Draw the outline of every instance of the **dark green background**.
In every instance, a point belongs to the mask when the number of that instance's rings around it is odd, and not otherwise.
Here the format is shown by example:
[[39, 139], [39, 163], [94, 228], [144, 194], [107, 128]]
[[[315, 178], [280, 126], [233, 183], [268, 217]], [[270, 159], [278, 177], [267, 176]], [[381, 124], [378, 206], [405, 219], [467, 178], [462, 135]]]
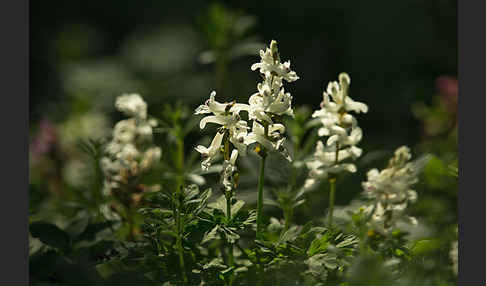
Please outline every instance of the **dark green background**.
[[[327, 82], [336, 79], [339, 72], [346, 71], [351, 75], [353, 97], [368, 104], [371, 111], [365, 116], [358, 116], [365, 133], [363, 147], [389, 147], [416, 142], [420, 135], [420, 127], [410, 111], [411, 102], [430, 100], [435, 91], [435, 79], [442, 74], [457, 76], [457, 28], [456, 1], [442, 0], [421, 1], [417, 0], [379, 1], [222, 1], [231, 9], [255, 16], [258, 22], [253, 32], [266, 45], [272, 39], [278, 40], [283, 59], [289, 59], [301, 79], [286, 87], [294, 95], [294, 106], [307, 104], [313, 109], [318, 107], [323, 89]], [[208, 48], [200, 27], [210, 1], [31, 1], [30, 46], [31, 53], [30, 66], [30, 120], [33, 127], [42, 116], [59, 122], [65, 118], [73, 107], [63, 87], [65, 73], [61, 67], [67, 62], [92, 62], [110, 57], [116, 62], [124, 40], [132, 34], [143, 36], [145, 32], [160, 29], [169, 30], [184, 25], [194, 30], [198, 45], [195, 49], [200, 52]], [[244, 100], [255, 91], [258, 75], [249, 69], [251, 63], [258, 61], [257, 50], [254, 57], [245, 57], [230, 64], [225, 84], [226, 90], [220, 99], [229, 100], [235, 97]], [[169, 98], [181, 98], [193, 108], [205, 100], [215, 85], [210, 75], [201, 88], [187, 91], [162, 84], [143, 94], [148, 100], [152, 109], [158, 109], [155, 105]], [[176, 73], [151, 76], [152, 81], [161, 83], [176, 76], [180, 78], [176, 86], [188, 84], [183, 78], [213, 71], [211, 66], [198, 64], [195, 55], [186, 69]]]

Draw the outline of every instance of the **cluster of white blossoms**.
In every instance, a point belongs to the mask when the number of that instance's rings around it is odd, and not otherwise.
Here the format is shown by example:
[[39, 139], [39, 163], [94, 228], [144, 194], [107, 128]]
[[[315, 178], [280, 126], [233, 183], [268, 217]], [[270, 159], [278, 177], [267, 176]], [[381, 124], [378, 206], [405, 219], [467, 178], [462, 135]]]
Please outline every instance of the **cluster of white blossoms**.
[[[458, 240], [454, 241], [453, 241], [449, 254], [450, 258], [452, 261], [452, 270], [453, 272], [457, 277], [458, 273], [458, 266], [459, 260], [458, 251]], [[458, 233], [458, 229], [456, 226], [456, 236]]]
[[161, 148], [152, 145], [152, 128], [157, 125], [156, 120], [147, 118], [147, 105], [143, 100], [141, 96], [137, 94], [128, 94], [117, 97], [115, 105], [115, 108], [131, 118], [119, 121], [114, 127], [112, 140], [108, 143], [105, 149], [106, 156], [101, 159], [101, 166], [106, 178], [106, 184], [107, 190], [120, 187], [120, 184], [129, 184], [130, 180], [149, 170], [160, 160], [161, 154]]
[[361, 156], [362, 150], [356, 146], [362, 138], [362, 130], [357, 124], [357, 120], [353, 115], [349, 114], [350, 111], [367, 113], [368, 109], [367, 105], [363, 103], [354, 101], [350, 98], [349, 93], [350, 77], [345, 73], [339, 74], [339, 82], [330, 82], [327, 87], [327, 91], [323, 91], [323, 100], [320, 105], [321, 109], [317, 110], [313, 113], [312, 117], [320, 121], [322, 125], [318, 130], [318, 135], [328, 137], [325, 145], [321, 140], [317, 142], [316, 150], [312, 159], [306, 163], [310, 171], [304, 187], [308, 188], [312, 186], [319, 180], [328, 178], [330, 174], [334, 175], [342, 171], [356, 172], [356, 166], [351, 163], [342, 163], [342, 161], [350, 158], [354, 160]]
[[237, 170], [236, 163], [238, 152], [237, 150], [233, 150], [232, 152], [229, 160], [224, 160], [223, 165], [223, 169], [221, 175], [220, 182], [226, 192], [230, 192], [231, 190], [235, 189], [238, 183], [238, 177], [235, 176]]
[[452, 261], [452, 269], [455, 275], [457, 276], [458, 272], [458, 259], [459, 261], [458, 252], [458, 241], [454, 241], [452, 244], [452, 247], [449, 254]]
[[258, 92], [249, 97], [249, 119], [253, 120], [252, 129], [244, 141], [248, 145], [256, 142], [260, 143], [263, 147], [269, 151], [276, 151], [281, 153], [287, 160], [292, 161], [284, 146], [285, 138], [283, 135], [285, 132], [285, 126], [279, 122], [283, 115], [293, 116], [292, 101], [292, 97], [290, 93], [286, 92], [283, 87], [283, 81], [291, 82], [295, 81], [299, 78], [295, 72], [290, 69], [290, 61], [282, 63], [279, 54], [276, 41], [272, 40], [269, 48], [267, 47], [265, 51], [260, 50], [261, 61], [250, 66], [252, 70], [259, 70], [265, 80], [257, 85]]
[[395, 226], [398, 221], [403, 220], [413, 224], [417, 224], [416, 219], [405, 214], [408, 204], [414, 202], [417, 198], [417, 193], [413, 190], [409, 188], [418, 181], [417, 177], [419, 169], [413, 162], [410, 162], [411, 156], [409, 147], [402, 146], [395, 151], [394, 156], [389, 161], [388, 167], [380, 171], [373, 169], [367, 173], [368, 181], [361, 183], [366, 195], [374, 200], [372, 205], [366, 208], [365, 213], [371, 214], [370, 224], [374, 229], [383, 234], [387, 234]]
[[[215, 100], [216, 92], [212, 92], [209, 99], [195, 110], [195, 114], [207, 114], [200, 122], [200, 128], [204, 129], [207, 123], [213, 123], [220, 126], [209, 147], [198, 145], [195, 149], [204, 157], [201, 165], [203, 170], [208, 170], [212, 163], [220, 153], [225, 153], [225, 159], [223, 164], [222, 183], [228, 191], [234, 184], [233, 176], [236, 171], [236, 160], [239, 154], [243, 156], [247, 154], [247, 146], [254, 143], [258, 143], [267, 151], [277, 151], [290, 160], [288, 153], [284, 146], [285, 138], [285, 126], [280, 123], [282, 115], [294, 116], [291, 104], [292, 96], [283, 89], [282, 81], [292, 82], [298, 79], [296, 73], [290, 70], [290, 61], [281, 64], [276, 41], [272, 41], [269, 48], [260, 51], [261, 61], [252, 65], [251, 70], [259, 69], [265, 80], [257, 85], [258, 92], [249, 97], [249, 104], [230, 102], [222, 103]], [[249, 131], [248, 121], [242, 119], [240, 115], [241, 110], [248, 113], [248, 119], [253, 121], [251, 131]], [[226, 141], [230, 142], [235, 149], [230, 151], [229, 146]]]
[[228, 103], [220, 103], [215, 100], [216, 92], [214, 91], [210, 94], [210, 98], [204, 105], [200, 105], [195, 111], [195, 114], [212, 114], [201, 119], [199, 128], [204, 129], [207, 123], [214, 123], [222, 126], [221, 127], [216, 134], [209, 147], [199, 145], [195, 148], [202, 156], [204, 160], [203, 160], [201, 165], [203, 170], [208, 170], [212, 162], [221, 152], [221, 147], [224, 143], [223, 141], [225, 134], [229, 140], [238, 151], [235, 156], [237, 157], [238, 153], [245, 155], [247, 147], [244, 140], [247, 135], [248, 131], [247, 121], [241, 119], [240, 111], [244, 110], [248, 111], [249, 105], [232, 102]]

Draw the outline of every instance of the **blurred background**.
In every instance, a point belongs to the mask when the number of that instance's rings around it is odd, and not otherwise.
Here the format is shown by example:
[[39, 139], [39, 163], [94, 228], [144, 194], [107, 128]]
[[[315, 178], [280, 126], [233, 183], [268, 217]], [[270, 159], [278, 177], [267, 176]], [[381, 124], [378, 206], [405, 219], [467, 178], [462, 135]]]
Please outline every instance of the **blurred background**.
[[[357, 116], [364, 133], [360, 146], [370, 155], [362, 158], [363, 168], [346, 183], [354, 189], [343, 188], [336, 204], [346, 205], [360, 190], [359, 183], [364, 180], [367, 169], [374, 167], [382, 168], [395, 149], [401, 145], [409, 145], [416, 154], [431, 153], [435, 156], [421, 195], [427, 203], [415, 210], [417, 214], [433, 212], [435, 216], [431, 222], [439, 226], [438, 221], [455, 222], [457, 217], [452, 208], [457, 200], [457, 187], [434, 176], [447, 173], [450, 164], [457, 160], [456, 116], [458, 91], [457, 80], [457, 0], [347, 1], [143, 1], [52, 1], [30, 2], [30, 213], [36, 214], [42, 201], [51, 196], [70, 196], [66, 190], [79, 188], [85, 183], [81, 174], [86, 165], [77, 145], [78, 140], [88, 138], [99, 139], [108, 136], [114, 123], [123, 118], [113, 107], [116, 96], [132, 92], [140, 93], [147, 102], [150, 115], [164, 117], [164, 104], [180, 102], [192, 110], [207, 99], [211, 90], [216, 90], [220, 101], [238, 100], [244, 103], [256, 90], [259, 74], [250, 70], [251, 64], [259, 61], [258, 51], [273, 39], [278, 40], [282, 60], [291, 60], [292, 67], [301, 79], [285, 87], [293, 96], [293, 107], [307, 106], [310, 111], [319, 108], [324, 88], [342, 72], [350, 73], [352, 98], [368, 104], [370, 112]], [[326, 196], [321, 196], [299, 215], [303, 220], [326, 203]], [[192, 153], [197, 140], [191, 137], [185, 143], [186, 153]], [[162, 146], [165, 155], [172, 151]]]

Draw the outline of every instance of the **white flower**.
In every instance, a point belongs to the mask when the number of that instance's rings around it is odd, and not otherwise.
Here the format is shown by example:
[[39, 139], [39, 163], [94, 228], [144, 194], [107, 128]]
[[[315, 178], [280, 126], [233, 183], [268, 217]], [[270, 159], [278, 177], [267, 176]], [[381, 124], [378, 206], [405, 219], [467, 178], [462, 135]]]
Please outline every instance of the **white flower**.
[[133, 144], [129, 143], [121, 147], [121, 150], [116, 155], [117, 158], [121, 160], [121, 162], [126, 163], [128, 166], [128, 162], [129, 162], [137, 160], [140, 154], [139, 150], [133, 145]]
[[454, 241], [452, 244], [452, 246], [449, 253], [450, 258], [452, 261], [452, 269], [455, 275], [457, 276], [458, 274], [458, 259], [459, 261], [458, 252], [458, 241]]
[[307, 166], [310, 170], [308, 179], [306, 183], [305, 187], [310, 188], [316, 181], [328, 178], [330, 174], [336, 174], [342, 171], [356, 172], [356, 165], [349, 163], [341, 163], [341, 161], [350, 158], [355, 160], [361, 156], [363, 150], [355, 146], [361, 141], [363, 135], [362, 129], [358, 127], [357, 121], [348, 111], [368, 112], [365, 104], [352, 101], [348, 95], [348, 90], [350, 82], [349, 76], [345, 73], [339, 74], [339, 83], [335, 82], [330, 82], [327, 88], [327, 92], [323, 92], [323, 100], [320, 105], [321, 109], [317, 110], [313, 113], [312, 117], [318, 119], [322, 125], [318, 130], [318, 136], [328, 136], [325, 147], [321, 141], [318, 141], [313, 159], [308, 162]]
[[250, 106], [249, 113], [249, 119], [254, 120], [265, 121], [271, 124], [274, 123], [269, 115], [286, 115], [293, 116], [293, 110], [291, 106], [292, 97], [289, 93], [285, 93], [284, 89], [280, 88], [275, 94], [264, 92], [255, 93], [250, 97], [249, 102]]
[[223, 169], [221, 175], [221, 182], [226, 191], [231, 191], [235, 186], [237, 182], [235, 181], [234, 174], [237, 170], [236, 164], [236, 160], [238, 155], [238, 150], [234, 149], [232, 152], [229, 160], [225, 160], [223, 163]]
[[146, 171], [150, 169], [160, 160], [161, 156], [161, 149], [158, 147], [151, 147], [146, 150], [143, 155], [142, 159], [140, 163], [140, 167], [142, 171]]
[[122, 120], [117, 123], [116, 124], [113, 131], [113, 142], [120, 143], [132, 143], [141, 144], [147, 142], [151, 142], [152, 140], [153, 127], [157, 125], [157, 122], [153, 120], [138, 120], [134, 118], [130, 118], [128, 119]]
[[409, 203], [414, 202], [417, 198], [416, 192], [409, 188], [418, 181], [417, 177], [418, 167], [408, 160], [412, 158], [408, 147], [402, 146], [395, 151], [394, 157], [389, 160], [388, 167], [380, 171], [373, 169], [367, 172], [368, 181], [361, 183], [366, 195], [374, 200], [374, 212], [369, 223], [379, 232], [386, 233], [395, 226], [396, 222], [400, 220], [406, 220], [416, 225], [416, 219], [405, 215], [405, 211]]
[[312, 117], [321, 119], [322, 126], [318, 131], [318, 136], [330, 136], [326, 144], [331, 145], [337, 142], [341, 145], [355, 145], [362, 139], [362, 132], [357, 125], [357, 121], [348, 111], [362, 112], [366, 113], [368, 109], [367, 105], [363, 103], [353, 101], [348, 94], [348, 90], [350, 82], [349, 76], [345, 73], [341, 73], [339, 76], [340, 83], [335, 82], [331, 82], [328, 84], [327, 91], [323, 93], [323, 100], [321, 103], [321, 109], [314, 112]]
[[336, 174], [345, 171], [353, 173], [357, 170], [355, 165], [351, 163], [338, 163], [348, 158], [360, 157], [361, 149], [354, 146], [350, 148], [341, 150], [338, 151], [338, 160], [336, 163], [336, 146], [324, 147], [323, 141], [317, 141], [316, 150], [312, 159], [305, 164], [309, 170], [309, 177], [305, 183], [305, 188], [309, 188], [314, 185], [317, 181], [329, 178], [329, 174]]
[[126, 119], [118, 122], [115, 126], [113, 132], [113, 139], [115, 142], [126, 143], [133, 142], [135, 138], [136, 134], [136, 129], [135, 120], [131, 119]]
[[153, 124], [155, 124], [157, 123], [152, 121], [152, 122], [145, 121], [140, 123], [139, 124], [137, 127], [137, 139], [141, 142], [151, 142], [153, 138]]
[[248, 145], [255, 143], [260, 143], [267, 151], [276, 151], [282, 154], [287, 160], [291, 161], [288, 151], [284, 146], [285, 138], [283, 135], [285, 132], [285, 126], [280, 123], [280, 116], [286, 115], [293, 116], [292, 101], [292, 97], [290, 93], [286, 92], [283, 87], [283, 81], [292, 82], [299, 78], [294, 71], [290, 71], [290, 62], [281, 63], [276, 41], [272, 40], [269, 48], [260, 51], [261, 61], [252, 65], [251, 70], [259, 70], [265, 79], [257, 85], [258, 92], [250, 96], [248, 113], [249, 119], [253, 121], [252, 130], [245, 139], [245, 144]]
[[245, 155], [247, 150], [247, 146], [244, 141], [247, 136], [249, 127], [247, 126], [247, 122], [245, 121], [240, 120], [235, 124], [229, 126], [229, 140], [238, 150], [240, 154]]
[[135, 94], [131, 94], [118, 97], [115, 104], [116, 108], [120, 111], [131, 117], [127, 119], [119, 121], [115, 126], [113, 130], [113, 138], [105, 147], [106, 156], [101, 159], [101, 167], [106, 177], [105, 186], [108, 192], [110, 189], [117, 188], [124, 184], [128, 183], [131, 179], [152, 168], [160, 158], [161, 152], [159, 147], [150, 146], [152, 139], [152, 128], [157, 125], [157, 121], [152, 119], [147, 119], [147, 105], [139, 95]]
[[101, 167], [106, 176], [109, 177], [119, 172], [122, 168], [122, 166], [120, 162], [116, 160], [114, 161], [107, 157], [103, 157], [100, 161]]
[[333, 109], [338, 108], [336, 107], [342, 108], [346, 111], [354, 111], [358, 113], [362, 112], [365, 113], [368, 111], [368, 106], [363, 103], [353, 101], [350, 97], [348, 93], [348, 89], [351, 81], [349, 75], [346, 73], [341, 73], [339, 76], [339, 83], [334, 81], [329, 83], [327, 89], [327, 94], [325, 91], [323, 95], [331, 96], [335, 104], [336, 105], [332, 105]]
[[291, 106], [292, 96], [288, 92], [286, 93], [282, 84], [282, 80], [289, 82], [293, 82], [299, 78], [294, 71], [290, 71], [290, 62], [282, 63], [278, 54], [277, 43], [273, 39], [268, 49], [260, 51], [261, 61], [252, 65], [251, 69], [255, 70], [259, 69], [264, 76], [264, 81], [257, 85], [258, 93], [253, 94], [249, 100], [250, 107], [249, 114], [250, 120], [258, 120], [261, 122], [265, 121], [271, 124], [274, 123], [271, 117], [274, 115], [288, 115], [293, 116], [293, 110]]
[[[210, 95], [210, 97], [204, 105], [200, 105], [195, 111], [195, 114], [214, 114], [206, 116], [200, 120], [200, 128], [204, 129], [207, 123], [214, 123], [222, 126], [222, 128], [228, 132], [228, 139], [238, 150], [241, 155], [246, 155], [247, 147], [244, 142], [244, 139], [247, 135], [248, 128], [246, 120], [242, 120], [239, 114], [241, 110], [248, 111], [250, 107], [246, 104], [241, 104], [233, 102], [227, 103], [221, 103], [216, 101], [215, 98], [216, 93], [214, 90]], [[209, 168], [212, 159], [205, 158], [203, 162], [203, 169]], [[195, 148], [204, 156], [203, 149], [199, 148], [205, 146], [199, 146]], [[221, 136], [221, 141], [225, 132], [221, 132], [215, 136]], [[213, 158], [217, 153], [214, 155], [209, 158]]]
[[136, 117], [142, 119], [147, 119], [147, 105], [140, 95], [136, 94], [124, 94], [126, 95], [119, 96], [116, 100], [115, 107], [120, 111], [124, 113], [128, 116]]
[[211, 91], [210, 98], [206, 101], [204, 105], [200, 105], [195, 111], [195, 114], [207, 114], [212, 113], [216, 115], [221, 115], [230, 112], [238, 115], [241, 110], [249, 111], [249, 107], [247, 104], [233, 103], [235, 102], [227, 103], [220, 103], [215, 100], [216, 91]]
[[270, 48], [267, 47], [265, 51], [260, 50], [261, 61], [252, 65], [251, 70], [261, 69], [259, 71], [267, 77], [269, 77], [272, 75], [276, 75], [283, 78], [288, 82], [293, 82], [299, 78], [295, 72], [290, 70], [290, 61], [285, 62], [281, 64], [277, 48], [277, 43], [275, 40], [271, 40]]
[[285, 132], [285, 128], [283, 124], [274, 124], [268, 125], [268, 134], [265, 134], [265, 128], [261, 124], [254, 120], [253, 123], [252, 130], [245, 139], [245, 144], [249, 145], [255, 143], [259, 143], [269, 151], [275, 151], [280, 152], [289, 162], [291, 159], [287, 151], [284, 146], [285, 138], [281, 136]]
[[201, 146], [203, 145], [199, 145], [194, 149], [197, 151], [201, 154], [204, 160], [202, 161], [201, 166], [203, 170], [208, 170], [212, 162], [216, 156], [220, 153], [221, 145], [224, 134], [217, 132], [211, 143], [209, 147]]

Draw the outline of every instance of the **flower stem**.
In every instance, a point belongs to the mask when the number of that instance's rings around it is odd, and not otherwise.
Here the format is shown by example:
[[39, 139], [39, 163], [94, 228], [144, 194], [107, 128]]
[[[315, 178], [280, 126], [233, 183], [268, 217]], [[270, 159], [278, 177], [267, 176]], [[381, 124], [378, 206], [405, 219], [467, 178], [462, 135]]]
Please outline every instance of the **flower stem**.
[[[183, 285], [187, 285], [188, 281], [185, 270], [185, 266], [183, 253], [182, 240], [182, 234], [181, 213], [181, 206], [179, 201], [177, 204], [177, 214], [176, 218], [177, 222], [177, 238], [176, 245], [178, 250], [179, 258], [179, 263], [183, 280]], [[182, 188], [178, 188], [177, 193], [176, 199], [180, 201], [181, 192]]]
[[[335, 178], [334, 176], [329, 178], [330, 188], [329, 201], [329, 205], [328, 224], [330, 228], [332, 226], [333, 218], [333, 213], [335, 198], [335, 190], [336, 176]], [[335, 160], [335, 165], [337, 165], [339, 161], [339, 156], [338, 158], [339, 152], [339, 142], [336, 143]]]
[[293, 209], [292, 207], [288, 207], [284, 212], [284, 221], [285, 219], [284, 227], [284, 231], [286, 231], [288, 230], [290, 225], [292, 221], [293, 213]]
[[262, 234], [262, 230], [263, 224], [262, 226], [263, 212], [263, 193], [264, 177], [264, 173], [266, 156], [264, 155], [261, 160], [260, 168], [260, 172], [258, 184], [258, 191], [257, 212], [257, 227], [256, 236], [257, 238], [261, 238]]
[[[228, 190], [225, 191], [226, 203], [227, 225], [229, 226], [232, 217], [231, 210], [232, 191], [226, 191]], [[230, 160], [230, 155], [229, 134], [230, 133], [226, 132], [223, 139], [224, 141], [224, 158], [225, 162]], [[228, 261], [229, 267], [234, 267], [234, 263], [233, 244], [228, 242], [227, 244], [228, 248]], [[234, 278], [233, 273], [230, 273], [230, 275], [228, 281], [228, 285], [231, 286], [233, 282]]]
[[[263, 224], [262, 226], [263, 210], [263, 196], [264, 174], [266, 156], [266, 152], [262, 152], [261, 162], [260, 167], [260, 172], [258, 184], [258, 190], [257, 213], [257, 225], [256, 238], [261, 240], [262, 236], [262, 230]], [[259, 278], [257, 284], [259, 286], [263, 285], [264, 277], [264, 266], [260, 260], [260, 253], [258, 250], [257, 254], [258, 262], [258, 267], [257, 269]], [[266, 130], [264, 134], [267, 134]]]
[[[233, 243], [228, 243], [228, 259], [229, 267], [233, 267], [234, 265]], [[232, 214], [231, 213], [231, 196], [226, 195], [227, 211], [227, 222], [229, 225], [231, 218]], [[234, 278], [233, 274], [231, 273], [228, 281], [228, 285], [231, 286], [233, 282]]]
[[333, 218], [333, 212], [335, 197], [335, 188], [336, 178], [330, 178], [329, 180], [330, 186], [329, 203], [329, 207], [328, 222], [330, 228], [332, 226]]

